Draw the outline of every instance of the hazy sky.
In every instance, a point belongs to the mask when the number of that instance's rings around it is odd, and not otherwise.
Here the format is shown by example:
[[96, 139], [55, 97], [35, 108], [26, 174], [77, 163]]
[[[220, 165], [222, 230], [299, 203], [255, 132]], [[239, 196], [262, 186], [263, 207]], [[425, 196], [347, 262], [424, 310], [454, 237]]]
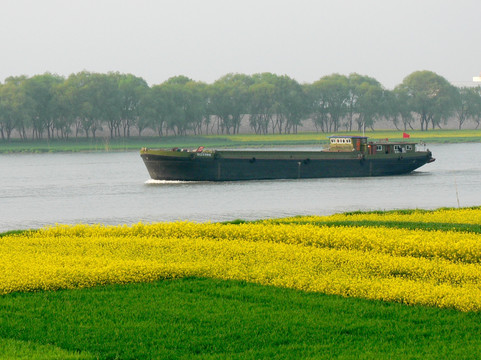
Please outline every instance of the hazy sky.
[[458, 86], [471, 84], [472, 77], [481, 74], [481, 0], [475, 0], [184, 0], [0, 0], [0, 83], [8, 76], [25, 74], [29, 76], [50, 72], [66, 76], [81, 71], [130, 73], [144, 78], [150, 85], [159, 84], [175, 75], [185, 75], [195, 80], [211, 83], [227, 73], [251, 74], [265, 72], [291, 76], [302, 83], [311, 83], [326, 75], [337, 73], [348, 75], [353, 72], [373, 77], [390, 89], [402, 82], [403, 78], [416, 70], [432, 70]]

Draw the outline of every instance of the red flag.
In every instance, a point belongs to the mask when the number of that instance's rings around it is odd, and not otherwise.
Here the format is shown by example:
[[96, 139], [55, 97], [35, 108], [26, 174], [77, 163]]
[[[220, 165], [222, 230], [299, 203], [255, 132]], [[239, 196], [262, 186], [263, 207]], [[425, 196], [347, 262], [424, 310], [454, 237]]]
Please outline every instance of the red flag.
[[403, 133], [403, 138], [410, 138], [410, 135], [404, 132]]

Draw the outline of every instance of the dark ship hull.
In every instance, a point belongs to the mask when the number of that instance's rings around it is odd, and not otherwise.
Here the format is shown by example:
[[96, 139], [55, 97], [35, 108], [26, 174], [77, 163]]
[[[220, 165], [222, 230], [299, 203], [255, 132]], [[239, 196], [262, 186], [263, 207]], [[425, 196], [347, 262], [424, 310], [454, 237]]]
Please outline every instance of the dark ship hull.
[[[299, 179], [341, 177], [362, 177], [406, 174], [434, 160], [430, 151], [402, 151], [396, 152], [384, 145], [388, 151], [376, 152], [366, 145], [364, 149], [345, 151], [277, 151], [248, 150], [243, 151], [229, 150], [200, 151], [158, 150], [141, 149], [141, 156], [152, 179], [159, 180], [208, 181], [225, 181], [279, 179]], [[374, 147], [376, 143], [370, 143]]]

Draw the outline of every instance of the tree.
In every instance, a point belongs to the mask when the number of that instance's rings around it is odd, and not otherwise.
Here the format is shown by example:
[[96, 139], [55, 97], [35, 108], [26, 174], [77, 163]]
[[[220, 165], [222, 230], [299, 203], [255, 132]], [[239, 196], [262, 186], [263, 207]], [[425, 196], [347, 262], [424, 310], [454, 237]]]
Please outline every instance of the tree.
[[55, 87], [63, 82], [64, 78], [60, 76], [47, 73], [41, 75], [37, 75], [26, 80], [25, 87], [27, 96], [31, 99], [32, 103], [33, 119], [32, 118], [33, 132], [33, 136], [40, 139], [43, 135], [44, 131], [47, 130], [47, 135], [49, 139], [53, 136], [54, 131], [54, 121], [58, 116], [58, 106]]
[[386, 92], [379, 83], [375, 84], [371, 84], [366, 82], [361, 84], [358, 88], [360, 95], [357, 105], [358, 116], [356, 121], [358, 125], [358, 131], [362, 131], [366, 126], [372, 129], [377, 118], [383, 115], [387, 112], [386, 105]]
[[397, 86], [393, 91], [388, 93], [386, 101], [386, 116], [391, 119], [396, 128], [399, 129], [399, 120], [401, 121], [402, 127], [404, 131], [407, 131], [407, 127], [413, 130], [412, 124], [413, 118], [412, 113], [409, 102], [409, 96], [407, 90], [401, 86]]
[[208, 110], [210, 114], [216, 116], [218, 121], [217, 133], [238, 133], [243, 116], [248, 112], [248, 88], [253, 82], [252, 78], [246, 75], [236, 74], [229, 74], [222, 77], [218, 80], [208, 87], [209, 98], [208, 101]]
[[251, 129], [253, 129], [256, 134], [268, 134], [268, 127], [273, 115], [274, 105], [275, 86], [271, 84], [263, 82], [256, 82], [248, 88], [249, 99], [250, 117], [249, 122]]
[[387, 104], [388, 96], [380, 83], [373, 78], [367, 76], [363, 76], [356, 73], [351, 73], [347, 79], [348, 80], [349, 94], [346, 100], [346, 129], [352, 132], [352, 126], [355, 119], [359, 131], [361, 131], [367, 126], [373, 128], [374, 123], [376, 118], [385, 114]]
[[184, 106], [184, 100], [182, 90], [183, 85], [176, 82], [170, 82], [169, 81], [162, 83], [163, 89], [163, 101], [165, 108], [165, 125], [166, 135], [171, 129], [174, 133], [174, 135], [183, 133], [187, 126], [185, 117]]
[[67, 83], [65, 91], [69, 93], [66, 96], [69, 100], [72, 106], [72, 116], [75, 120], [76, 136], [81, 128], [88, 138], [91, 133], [95, 139], [97, 130], [102, 129], [102, 123], [107, 122], [112, 137], [115, 130], [119, 123], [120, 118], [121, 106], [117, 78], [112, 74], [102, 74], [83, 71], [77, 74], [73, 74], [67, 79]]
[[309, 112], [317, 131], [326, 132], [328, 131], [328, 123], [329, 117], [327, 109], [327, 102], [324, 97], [323, 93], [320, 88], [319, 84], [306, 84], [306, 90], [308, 102], [307, 111]]
[[[62, 91], [61, 103], [70, 109], [70, 115], [72, 118], [72, 125], [75, 131], [75, 138], [83, 131], [84, 116], [88, 107], [89, 109], [88, 98], [86, 88], [92, 74], [92, 73], [85, 71], [74, 74], [71, 74], [65, 81]], [[88, 133], [86, 135], [88, 138]]]
[[[145, 80], [130, 74], [117, 74], [113, 75], [117, 78], [121, 107], [121, 112], [120, 116], [123, 129], [123, 136], [126, 137], [130, 136], [130, 127], [135, 124], [138, 120], [141, 110], [143, 94], [148, 90], [148, 86]], [[112, 130], [111, 132], [111, 137], [113, 137]]]
[[71, 132], [71, 129], [74, 122], [73, 104], [73, 100], [70, 93], [69, 89], [69, 85], [68, 81], [64, 81], [63, 83], [58, 85], [55, 89], [55, 96], [57, 100], [58, 111], [57, 116], [54, 122], [54, 126], [57, 131], [57, 137], [68, 138]]
[[163, 88], [164, 102], [167, 111], [166, 124], [166, 128], [173, 130], [174, 134], [181, 135], [185, 135], [188, 130], [200, 131], [202, 123], [206, 115], [207, 98], [205, 88], [205, 84], [194, 81], [184, 76], [177, 76], [168, 80], [162, 84]]
[[431, 71], [418, 71], [409, 75], [405, 78], [400, 86], [400, 90], [405, 92], [408, 98], [410, 109], [419, 115], [420, 122], [422, 131], [428, 130], [428, 125], [431, 124], [433, 128], [440, 125], [441, 121], [447, 119], [453, 112], [455, 101], [455, 95], [456, 89], [447, 80]]
[[154, 129], [153, 125], [155, 117], [154, 107], [153, 100], [153, 93], [152, 88], [148, 87], [141, 93], [140, 103], [142, 104], [139, 108], [138, 118], [134, 126], [138, 129], [138, 135], [141, 136], [143, 130], [149, 128]]
[[337, 74], [334, 74], [324, 77], [312, 84], [310, 92], [311, 94], [311, 100], [313, 103], [314, 117], [317, 121], [321, 120], [326, 122], [320, 126], [323, 131], [338, 131], [341, 123], [341, 120], [347, 112], [347, 107], [350, 97], [349, 82], [346, 76]]
[[0, 135], [3, 140], [10, 140], [12, 132], [16, 128], [22, 138], [26, 140], [26, 127], [31, 115], [32, 105], [30, 99], [26, 96], [25, 87], [25, 82], [28, 77], [22, 76], [20, 77], [11, 77], [7, 78], [5, 84], [0, 84]]
[[477, 130], [479, 126], [481, 121], [481, 87], [477, 86], [479, 87], [472, 88], [472, 96], [471, 100], [472, 102], [471, 107], [472, 111], [471, 115], [473, 120], [476, 124], [476, 128]]
[[202, 127], [208, 117], [207, 105], [208, 101], [207, 85], [205, 83], [192, 81], [186, 84], [184, 89], [186, 93], [185, 99], [186, 101], [185, 111], [186, 113], [186, 117], [191, 125], [194, 134], [202, 134], [203, 132]]
[[467, 87], [463, 87], [458, 89], [457, 89], [455, 105], [455, 113], [458, 120], [458, 128], [461, 129], [464, 123], [470, 118], [474, 119], [479, 113], [479, 107], [480, 99], [479, 88]]
[[[95, 131], [97, 129], [97, 124], [100, 124], [98, 128], [101, 129], [101, 125], [104, 122], [108, 123], [111, 138], [113, 138], [116, 129], [119, 135], [119, 122], [123, 115], [133, 116], [132, 114], [125, 110], [125, 106], [128, 106], [130, 100], [123, 98], [120, 88], [118, 75], [114, 73], [110, 73], [108, 74], [96, 74], [91, 78], [93, 80], [88, 88], [91, 96], [89, 100], [95, 107], [92, 112], [93, 122], [94, 126], [92, 128], [93, 137], [95, 137]], [[124, 136], [126, 136], [126, 132], [131, 127], [130, 119], [125, 121], [128, 123], [124, 128]], [[134, 110], [136, 114], [137, 109]]]
[[249, 87], [250, 121], [251, 128], [258, 133], [266, 133], [270, 127], [273, 133], [279, 133], [296, 131], [302, 120], [308, 116], [309, 112], [307, 108], [309, 103], [306, 91], [298, 82], [285, 75], [280, 76], [270, 73], [261, 73], [252, 76], [253, 84]]
[[308, 104], [307, 95], [304, 88], [296, 81], [285, 75], [274, 78], [275, 92], [275, 106], [276, 120], [273, 126], [273, 133], [276, 129], [280, 133], [289, 133], [292, 131], [297, 134], [297, 128], [308, 113], [307, 108]]
[[[169, 117], [168, 111], [169, 111], [167, 103], [168, 102], [166, 84], [152, 86], [151, 89], [143, 93], [142, 98], [141, 117], [142, 121], [145, 121], [146, 127], [152, 128], [160, 136], [164, 135], [164, 129], [166, 126], [167, 121]], [[139, 136], [141, 130], [139, 126]]]

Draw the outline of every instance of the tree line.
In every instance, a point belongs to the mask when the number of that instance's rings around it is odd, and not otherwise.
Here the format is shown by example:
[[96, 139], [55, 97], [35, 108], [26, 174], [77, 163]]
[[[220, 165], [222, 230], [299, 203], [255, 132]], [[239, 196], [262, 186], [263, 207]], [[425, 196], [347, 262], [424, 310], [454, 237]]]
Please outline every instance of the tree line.
[[9, 140], [15, 130], [22, 139], [63, 138], [83, 136], [95, 138], [100, 130], [108, 130], [110, 137], [128, 137], [133, 134], [141, 136], [143, 131], [150, 129], [160, 136], [195, 134], [237, 134], [244, 119], [255, 134], [279, 133], [295, 133], [304, 121], [311, 120], [318, 131], [327, 132], [372, 128], [381, 119], [391, 121], [397, 129], [406, 130], [418, 127], [422, 130], [439, 127], [454, 117], [460, 129], [468, 121], [473, 121], [478, 129], [481, 119], [481, 87], [455, 87], [442, 77], [430, 71], [416, 71], [409, 75], [393, 90], [387, 90], [374, 78], [353, 73], [347, 76], [338, 74], [325, 76], [310, 84], [301, 84], [288, 76], [266, 73], [250, 75], [240, 74], [227, 74], [211, 84], [195, 81], [185, 76], [173, 77], [161, 84], [149, 86], [145, 80], [131, 74], [109, 73], [105, 74], [83, 71], [66, 77], [47, 73], [30, 77], [24, 76], [10, 77], [0, 84], [0, 135], [2, 140]]

